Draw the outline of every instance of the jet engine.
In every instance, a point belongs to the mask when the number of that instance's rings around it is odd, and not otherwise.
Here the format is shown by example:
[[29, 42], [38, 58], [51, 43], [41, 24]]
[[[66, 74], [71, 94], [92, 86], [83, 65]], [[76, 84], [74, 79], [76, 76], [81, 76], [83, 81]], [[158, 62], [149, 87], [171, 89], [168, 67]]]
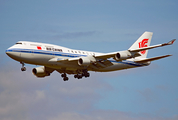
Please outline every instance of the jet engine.
[[96, 62], [96, 60], [93, 56], [90, 56], [86, 57], [82, 57], [78, 60], [78, 64], [81, 66], [89, 66], [92, 62]]
[[51, 75], [50, 74], [50, 72], [47, 72], [44, 66], [40, 66], [42, 67], [33, 68], [32, 73], [37, 77], [43, 77]]
[[121, 51], [123, 52], [116, 53], [115, 56], [115, 60], [119, 61], [120, 60], [125, 60], [131, 58], [131, 53], [127, 51]]

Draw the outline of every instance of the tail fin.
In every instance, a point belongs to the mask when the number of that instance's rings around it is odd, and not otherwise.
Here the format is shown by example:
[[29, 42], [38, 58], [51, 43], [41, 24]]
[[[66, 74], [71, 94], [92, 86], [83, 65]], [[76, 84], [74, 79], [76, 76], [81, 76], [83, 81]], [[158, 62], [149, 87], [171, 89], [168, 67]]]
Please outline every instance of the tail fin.
[[[130, 50], [144, 47], [148, 47], [150, 45], [153, 33], [151, 32], [144, 32], [137, 40], [129, 49]], [[140, 55], [142, 55], [136, 58], [146, 58], [147, 56], [148, 50], [143, 50], [145, 51], [140, 51]]]

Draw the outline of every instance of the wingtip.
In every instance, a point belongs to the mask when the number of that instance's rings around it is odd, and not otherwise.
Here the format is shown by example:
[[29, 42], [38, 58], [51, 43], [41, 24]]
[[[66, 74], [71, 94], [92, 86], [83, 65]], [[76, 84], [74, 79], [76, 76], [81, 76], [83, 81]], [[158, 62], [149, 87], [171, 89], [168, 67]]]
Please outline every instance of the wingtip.
[[170, 45], [172, 45], [175, 41], [177, 39], [174, 39], [169, 42], [167, 43]]
[[172, 56], [174, 56], [170, 54], [168, 55], [167, 56], [167, 57]]
[[172, 40], [167, 43], [162, 44], [162, 46], [168, 45], [172, 45], [175, 41], [177, 39], [174, 39]]

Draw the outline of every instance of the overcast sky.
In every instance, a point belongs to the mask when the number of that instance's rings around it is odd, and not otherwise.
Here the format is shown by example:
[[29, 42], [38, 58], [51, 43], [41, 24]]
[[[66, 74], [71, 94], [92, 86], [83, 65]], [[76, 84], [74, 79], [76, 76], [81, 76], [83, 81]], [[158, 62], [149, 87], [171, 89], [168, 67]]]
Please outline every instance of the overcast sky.
[[51, 76], [40, 79], [35, 77], [30, 70], [37, 66], [27, 65], [27, 72], [20, 72], [21, 64], [8, 57], [5, 53], [6, 49], [21, 40], [50, 43], [75, 49], [79, 49], [107, 53], [122, 50], [127, 50], [143, 32], [148, 31], [153, 32], [153, 37], [150, 45], [168, 42], [170, 40], [178, 38], [178, 0], [150, 0], [148, 1], [138, 0], [67, 0], [16, 0], [0, 0], [0, 91], [0, 119], [3, 120], [90, 120], [156, 120], [178, 120], [178, 83], [177, 70], [178, 52], [177, 48], [178, 42], [171, 46], [149, 50], [148, 57], [152, 57], [169, 54], [174, 54], [171, 57], [152, 62], [151, 66], [107, 73], [99, 73], [91, 72], [91, 77], [80, 80], [74, 79], [73, 76], [69, 76], [70, 80], [65, 83], [57, 72], [52, 73]]

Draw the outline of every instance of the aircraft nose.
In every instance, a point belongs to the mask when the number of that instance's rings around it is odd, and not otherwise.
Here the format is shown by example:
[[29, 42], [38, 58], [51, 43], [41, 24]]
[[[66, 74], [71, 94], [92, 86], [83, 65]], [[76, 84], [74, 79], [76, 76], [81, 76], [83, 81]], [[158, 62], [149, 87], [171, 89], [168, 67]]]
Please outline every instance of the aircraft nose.
[[20, 56], [20, 54], [21, 53], [17, 52], [12, 51], [14, 50], [8, 49], [4, 52], [11, 58], [17, 60], [19, 60]]
[[11, 53], [9, 49], [8, 49], [4, 52], [10, 57], [13, 55], [12, 52]]
[[9, 53], [8, 49], [4, 52], [9, 56], [10, 55], [10, 51]]

